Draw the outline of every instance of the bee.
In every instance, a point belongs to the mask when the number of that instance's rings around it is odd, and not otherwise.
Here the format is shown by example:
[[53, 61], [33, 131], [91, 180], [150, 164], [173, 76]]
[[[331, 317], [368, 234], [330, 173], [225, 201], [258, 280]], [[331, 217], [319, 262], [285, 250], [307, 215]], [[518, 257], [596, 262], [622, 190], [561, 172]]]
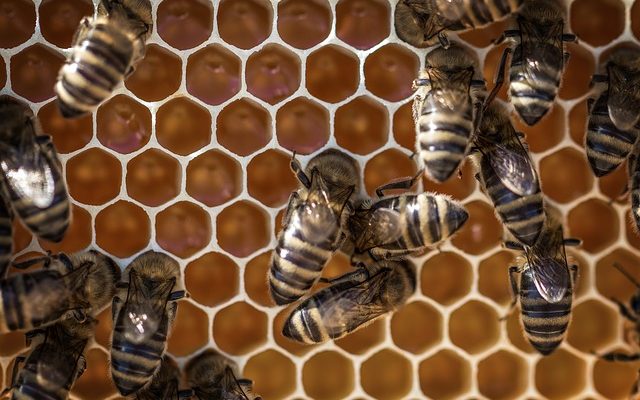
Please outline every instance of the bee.
[[28, 106], [4, 95], [0, 100], [0, 169], [3, 179], [4, 198], [8, 200], [13, 210], [31, 232], [42, 239], [55, 242], [61, 241], [70, 223], [70, 202], [57, 153], [49, 136], [42, 135], [39, 123]]
[[82, 19], [73, 39], [73, 45], [68, 60], [61, 68], [55, 88], [61, 114], [67, 118], [75, 118], [92, 111], [112, 93], [115, 87], [133, 72], [136, 64], [143, 58], [145, 51], [145, 44], [152, 32], [152, 6], [148, 0], [100, 0], [96, 18], [86, 17]]
[[629, 155], [638, 139], [640, 132], [637, 110], [640, 104], [640, 49], [628, 46], [615, 49], [600, 69], [606, 72], [602, 74], [593, 75], [592, 83], [595, 87], [596, 96], [588, 99], [589, 118], [586, 139], [586, 152], [592, 170], [597, 177], [602, 177], [616, 169]]
[[7, 269], [10, 263], [13, 252], [13, 213], [8, 203], [4, 198], [0, 190], [0, 277], [6, 276]]
[[181, 374], [179, 367], [173, 359], [167, 355], [163, 355], [160, 368], [153, 378], [150, 384], [144, 389], [137, 393], [136, 400], [174, 400], [191, 398], [193, 393], [189, 390], [178, 390]]
[[382, 316], [402, 306], [415, 290], [416, 283], [415, 266], [407, 260], [384, 260], [368, 265], [360, 264], [356, 270], [330, 281], [331, 285], [319, 291], [301, 303], [291, 314], [284, 324], [283, 335], [288, 338], [301, 343], [314, 344], [343, 337]]
[[167, 342], [167, 338], [174, 320], [177, 309], [177, 300], [185, 296], [184, 290], [174, 290], [180, 279], [180, 265], [167, 255], [149, 250], [135, 258], [125, 269], [123, 282], [117, 284], [118, 289], [112, 304], [112, 315], [114, 328], [112, 336], [111, 359], [111, 371], [113, 380], [120, 393], [124, 396], [132, 395], [147, 386], [160, 367]]
[[198, 400], [213, 400], [217, 399], [234, 400], [259, 400], [261, 397], [253, 393], [252, 388], [253, 382], [248, 379], [239, 378], [238, 367], [235, 362], [212, 349], [207, 349], [187, 362], [185, 369], [187, 380], [192, 389], [195, 396]]
[[640, 154], [640, 149], [636, 146], [635, 150], [629, 157], [629, 161], [627, 166], [628, 172], [629, 182], [627, 186], [630, 190], [631, 198], [631, 209], [635, 224], [636, 230], [640, 232], [640, 164], [638, 161], [638, 157]]
[[337, 150], [331, 149], [322, 152], [310, 160], [304, 171], [294, 156], [291, 162], [291, 167], [300, 183], [300, 188], [291, 194], [283, 220], [283, 229], [278, 236], [276, 247], [273, 252], [268, 278], [271, 295], [276, 304], [281, 305], [295, 301], [305, 294], [319, 279], [323, 268], [331, 256], [344, 243], [348, 217], [353, 212], [352, 196], [359, 191], [359, 168], [357, 162], [349, 156]]

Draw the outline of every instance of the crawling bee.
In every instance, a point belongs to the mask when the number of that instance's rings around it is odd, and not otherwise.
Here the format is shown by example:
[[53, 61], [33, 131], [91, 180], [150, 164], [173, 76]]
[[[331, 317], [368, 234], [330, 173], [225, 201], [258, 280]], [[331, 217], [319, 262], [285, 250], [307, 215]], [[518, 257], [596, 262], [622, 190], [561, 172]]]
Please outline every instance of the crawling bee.
[[207, 349], [187, 362], [185, 369], [187, 380], [192, 388], [195, 396], [198, 400], [213, 400], [217, 399], [234, 400], [258, 400], [262, 398], [253, 393], [252, 388], [253, 383], [250, 379], [237, 378], [238, 374], [238, 368], [235, 362], [212, 349]]
[[144, 389], [138, 392], [135, 398], [137, 400], [172, 400], [187, 399], [192, 397], [192, 392], [189, 390], [179, 390], [179, 384], [181, 376], [180, 369], [174, 360], [169, 355], [163, 355], [160, 367], [158, 371], [154, 376], [150, 384]]
[[112, 304], [112, 313], [114, 328], [112, 336], [111, 359], [111, 369], [113, 381], [121, 394], [125, 396], [132, 395], [147, 386], [159, 368], [166, 347], [168, 334], [174, 321], [177, 305], [176, 301], [185, 296], [184, 290], [174, 290], [180, 279], [180, 270], [177, 262], [165, 254], [152, 251], [148, 251], [135, 258], [124, 271], [124, 281], [118, 284], [118, 290]]
[[283, 335], [298, 342], [309, 344], [321, 343], [333, 339], [338, 339], [362, 327], [380, 317], [402, 306], [415, 290], [416, 283], [415, 266], [407, 260], [385, 260], [369, 265], [360, 264], [357, 270], [332, 280], [330, 286], [319, 291], [301, 303], [291, 314], [284, 325]]
[[70, 203], [58, 156], [49, 136], [41, 135], [41, 129], [36, 117], [27, 106], [7, 96], [2, 96], [0, 100], [0, 170], [4, 183], [4, 196], [9, 202], [14, 212], [35, 235], [42, 239], [57, 242], [61, 241], [70, 223]]
[[352, 195], [359, 192], [359, 169], [356, 161], [338, 150], [330, 149], [323, 152], [311, 159], [304, 172], [295, 158], [291, 161], [291, 167], [301, 184], [300, 189], [292, 193], [283, 220], [283, 228], [278, 237], [278, 242], [273, 254], [268, 278], [271, 295], [276, 304], [281, 305], [295, 301], [305, 294], [320, 277], [323, 267], [331, 256], [342, 244], [345, 238], [347, 220], [353, 209], [351, 201]]
[[100, 0], [96, 18], [86, 17], [82, 19], [74, 37], [70, 56], [61, 69], [55, 86], [60, 112], [64, 117], [73, 118], [92, 111], [111, 94], [116, 86], [132, 73], [137, 62], [144, 57], [146, 40], [151, 36], [153, 23], [151, 3], [147, 0]]
[[508, 112], [501, 102], [493, 101], [485, 111], [482, 122], [476, 140], [473, 160], [479, 172], [476, 176], [484, 191], [493, 202], [497, 215], [508, 230], [519, 242], [531, 247], [536, 241], [543, 227], [545, 216], [543, 202], [543, 196], [541, 192], [537, 173], [529, 156], [527, 147], [521, 142], [520, 134], [516, 132], [510, 120]]

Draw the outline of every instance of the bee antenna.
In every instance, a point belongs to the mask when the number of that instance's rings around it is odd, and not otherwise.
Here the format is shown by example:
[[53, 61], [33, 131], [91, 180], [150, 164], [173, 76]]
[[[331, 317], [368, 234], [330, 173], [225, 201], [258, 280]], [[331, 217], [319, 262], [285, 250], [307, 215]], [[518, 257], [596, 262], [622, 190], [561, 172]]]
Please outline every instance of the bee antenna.
[[613, 267], [620, 271], [624, 276], [638, 288], [640, 289], [640, 283], [627, 271], [618, 263], [614, 261], [613, 266]]

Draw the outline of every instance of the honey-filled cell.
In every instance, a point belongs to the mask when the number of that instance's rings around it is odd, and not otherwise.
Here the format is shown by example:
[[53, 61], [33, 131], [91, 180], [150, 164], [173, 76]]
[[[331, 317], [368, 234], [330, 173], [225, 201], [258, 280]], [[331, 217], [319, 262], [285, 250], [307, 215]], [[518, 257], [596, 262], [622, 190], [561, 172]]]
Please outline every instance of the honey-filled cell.
[[241, 49], [249, 49], [263, 42], [271, 33], [273, 14], [272, 3], [267, 0], [221, 0], [218, 7], [217, 20], [218, 31], [222, 40]]
[[517, 130], [525, 133], [527, 141], [530, 151], [535, 152], [542, 152], [550, 149], [559, 144], [565, 136], [565, 112], [561, 105], [554, 104], [549, 112], [535, 125], [530, 127], [524, 123], [516, 116], [513, 118], [514, 126]]
[[181, 170], [178, 161], [169, 155], [162, 151], [157, 149], [149, 149], [130, 160], [127, 166], [126, 179], [127, 193], [133, 198], [148, 206], [158, 206], [165, 203], [179, 195], [181, 178]]
[[298, 49], [308, 49], [321, 42], [328, 36], [331, 30], [332, 18], [331, 8], [327, 0], [283, 0], [278, 3], [278, 10], [277, 27], [279, 35], [285, 42]]
[[40, 29], [43, 36], [47, 41], [61, 48], [66, 48], [71, 47], [73, 37], [82, 18], [93, 14], [93, 6], [90, 0], [45, 0], [40, 3], [39, 10], [39, 18]]
[[202, 43], [211, 35], [213, 22], [213, 8], [210, 2], [202, 0], [164, 0], [158, 5], [156, 22], [158, 33], [163, 40], [176, 49], [183, 50], [195, 47]]
[[151, 44], [146, 47], [146, 51], [143, 59], [137, 63], [134, 73], [128, 77], [125, 83], [126, 87], [134, 93], [139, 98], [146, 101], [158, 101], [164, 99], [178, 90], [181, 80], [182, 63], [179, 57], [173, 53], [155, 44]]
[[361, 96], [350, 101], [336, 110], [334, 124], [334, 128], [336, 141], [339, 146], [356, 154], [365, 155], [370, 153], [380, 148], [387, 142], [389, 127], [389, 119], [387, 111], [383, 105], [372, 99], [365, 96]]
[[[375, 196], [375, 190], [379, 187], [395, 179], [399, 178], [410, 177], [416, 174], [416, 164], [407, 155], [396, 149], [389, 149], [379, 153], [368, 161], [364, 169], [364, 182], [367, 193], [371, 196]], [[391, 190], [386, 192], [386, 194], [399, 193], [403, 191]]]
[[502, 226], [496, 217], [492, 206], [482, 201], [473, 201], [464, 205], [469, 214], [469, 218], [453, 239], [452, 244], [464, 252], [476, 255], [483, 253], [499, 244], [502, 237]]
[[616, 265], [624, 270], [636, 281], [640, 281], [640, 269], [636, 268], [640, 265], [640, 258], [630, 251], [622, 248], [616, 248], [597, 261], [595, 269], [595, 284], [598, 291], [601, 295], [607, 298], [614, 298], [625, 303], [635, 294], [638, 289], [633, 282], [629, 280], [626, 275], [613, 266]]
[[172, 205], [158, 213], [156, 217], [156, 240], [159, 246], [177, 256], [183, 258], [188, 258], [204, 248], [210, 242], [212, 231], [210, 219], [206, 211], [199, 206], [189, 202], [182, 201]]
[[581, 146], [585, 146], [585, 137], [588, 125], [588, 115], [587, 98], [573, 106], [569, 114], [569, 134], [572, 140], [577, 144]]
[[564, 48], [570, 55], [569, 60], [565, 67], [558, 94], [561, 99], [573, 99], [581, 96], [587, 93], [590, 89], [591, 78], [595, 71], [595, 61], [593, 55], [584, 47], [579, 44], [573, 43], [567, 43]]
[[360, 369], [360, 373], [361, 385], [365, 392], [375, 398], [382, 400], [404, 398], [408, 394], [411, 388], [413, 378], [411, 363], [402, 355], [387, 348], [376, 353], [363, 362]]
[[[638, 376], [638, 370], [640, 363], [636, 362], [632, 363], [626, 362], [610, 362], [600, 359], [595, 362], [592, 373], [594, 386], [597, 392], [607, 399], [616, 400], [621, 400], [630, 398], [629, 394], [636, 383]], [[626, 352], [624, 349], [616, 349], [617, 351]]]
[[274, 306], [275, 304], [271, 298], [266, 277], [270, 267], [271, 251], [267, 251], [251, 259], [246, 265], [244, 271], [244, 288], [246, 293], [250, 299], [263, 306], [270, 307]]
[[410, 101], [400, 106], [393, 114], [393, 134], [397, 143], [408, 150], [413, 152], [416, 148], [416, 127], [413, 118], [413, 113], [412, 109], [413, 105], [413, 101]]
[[238, 293], [239, 283], [239, 270], [237, 265], [232, 259], [225, 255], [220, 253], [211, 252], [203, 255], [186, 266], [184, 274], [185, 286], [191, 297], [197, 302], [206, 306], [213, 307], [223, 303], [229, 300]]
[[93, 122], [90, 114], [78, 118], [66, 119], [60, 114], [57, 99], [44, 105], [38, 112], [38, 117], [44, 133], [51, 136], [57, 152], [63, 154], [72, 152], [81, 149], [89, 143], [93, 136]]
[[436, 400], [441, 400], [459, 398], [468, 391], [471, 385], [471, 367], [468, 361], [452, 350], [444, 349], [419, 363], [418, 373], [420, 388], [424, 394]]
[[535, 366], [535, 381], [536, 387], [541, 394], [550, 400], [574, 398], [583, 391], [586, 384], [586, 369], [585, 360], [579, 358], [575, 355], [561, 348], [550, 355], [539, 359]]
[[563, 203], [568, 203], [577, 199], [585, 195], [591, 191], [594, 179], [593, 174], [587, 162], [585, 154], [574, 149], [568, 147], [557, 151], [546, 157], [541, 160], [539, 172], [541, 184], [545, 194], [555, 201]]
[[268, 244], [270, 237], [270, 230], [268, 217], [262, 208], [249, 201], [239, 201], [229, 206], [218, 214], [216, 224], [216, 235], [218, 243], [222, 249], [237, 257], [246, 257]]
[[279, 346], [293, 356], [300, 357], [317, 347], [317, 345], [311, 345], [292, 340], [284, 336], [282, 332], [285, 324], [291, 314], [298, 305], [297, 302], [280, 310], [273, 320], [272, 329], [273, 341]]
[[211, 140], [211, 126], [212, 122], [210, 113], [204, 108], [193, 102], [185, 97], [177, 97], [162, 105], [158, 110], [156, 114], [156, 136], [159, 144], [173, 153], [184, 156], [192, 153], [209, 144]]
[[418, 58], [415, 54], [404, 47], [396, 44], [389, 44], [378, 49], [368, 56], [364, 64], [364, 68], [365, 86], [372, 94], [385, 100], [394, 102], [402, 100], [408, 97], [413, 93], [412, 86], [413, 81], [417, 76], [420, 63]]
[[298, 89], [301, 80], [300, 73], [300, 60], [296, 54], [277, 44], [268, 44], [258, 51], [254, 53], [248, 58], [245, 69], [245, 76], [247, 87], [247, 91], [262, 100], [272, 105], [280, 102], [290, 96]]
[[136, 151], [145, 145], [149, 140], [152, 129], [151, 114], [148, 108], [130, 97], [123, 95], [117, 95], [101, 105], [98, 109], [96, 118], [97, 130], [97, 138], [103, 145], [119, 153], [127, 154]]
[[109, 368], [109, 358], [105, 351], [97, 348], [93, 348], [85, 351], [86, 363], [86, 370], [77, 380], [70, 393], [75, 397], [82, 400], [103, 399], [116, 394], [116, 389], [111, 378], [111, 374]]
[[191, 160], [187, 167], [186, 188], [187, 193], [197, 200], [211, 207], [220, 205], [239, 195], [242, 187], [242, 170], [240, 164], [235, 160], [219, 150], [210, 150]]
[[354, 93], [358, 87], [360, 78], [358, 57], [350, 51], [335, 45], [328, 45], [316, 50], [307, 57], [305, 83], [310, 94], [319, 99], [331, 103], [336, 103], [345, 99]]
[[135, 204], [123, 200], [119, 200], [101, 211], [96, 217], [95, 223], [96, 237], [96, 243], [107, 252], [117, 257], [122, 258], [129, 257], [145, 248], [149, 242], [150, 236], [150, 223], [149, 218], [146, 212]]
[[328, 110], [321, 105], [305, 97], [299, 97], [285, 103], [276, 113], [276, 134], [278, 142], [282, 147], [296, 153], [305, 155], [310, 154], [321, 148], [328, 142], [330, 133], [329, 114]]
[[298, 186], [298, 180], [290, 169], [291, 156], [277, 150], [270, 149], [253, 157], [247, 167], [247, 188], [249, 195], [269, 207], [276, 207], [285, 205], [291, 194]]
[[568, 226], [571, 236], [582, 240], [582, 249], [592, 253], [596, 253], [605, 249], [614, 243], [618, 238], [620, 227], [618, 216], [616, 212], [611, 205], [604, 201], [597, 199], [588, 199], [575, 207], [568, 213]]
[[471, 300], [466, 303], [452, 312], [449, 318], [449, 336], [453, 344], [464, 350], [470, 354], [477, 354], [489, 348], [497, 342], [500, 336], [500, 324], [499, 317], [495, 310], [486, 304], [476, 300]]
[[342, 338], [335, 341], [336, 345], [349, 353], [357, 355], [361, 355], [384, 342], [386, 336], [385, 331], [386, 319], [378, 319], [371, 323]]
[[477, 379], [480, 392], [489, 399], [509, 399], [518, 398], [526, 389], [528, 382], [528, 369], [527, 364], [524, 359], [515, 354], [504, 350], [501, 350], [492, 354], [478, 363]]
[[433, 181], [425, 176], [423, 178], [423, 187], [425, 191], [427, 191], [449, 195], [456, 200], [463, 200], [472, 194], [476, 187], [476, 180], [474, 177], [476, 173], [471, 162], [464, 162], [459, 170], [459, 173], [455, 173], [442, 183]]
[[421, 289], [423, 294], [444, 305], [449, 305], [462, 298], [470, 291], [473, 280], [473, 271], [469, 262], [462, 256], [453, 252], [438, 252], [426, 260], [422, 267], [421, 278]]
[[55, 254], [62, 252], [69, 254], [83, 250], [90, 246], [92, 239], [92, 218], [88, 211], [76, 205], [72, 205], [71, 212], [71, 222], [62, 240], [56, 243], [43, 240], [39, 240], [41, 247], [45, 250], [50, 251]]
[[221, 104], [229, 99], [239, 92], [241, 84], [241, 61], [234, 53], [218, 44], [214, 44], [201, 49], [189, 56], [186, 69], [186, 88], [189, 93], [206, 103], [212, 105], [217, 105]]
[[[405, 305], [391, 315], [391, 335], [394, 342], [399, 348], [414, 354], [420, 354], [442, 341], [443, 329], [442, 315], [435, 308], [427, 303], [419, 301], [416, 301]], [[421, 332], [417, 336], [416, 332]]]
[[[54, 96], [54, 86], [57, 79], [58, 73], [64, 62], [64, 56], [60, 53], [49, 47], [41, 44], [34, 44], [11, 57], [10, 67], [10, 76], [12, 89], [19, 95], [34, 103], [42, 102]], [[12, 32], [9, 36], [13, 36]]]
[[175, 322], [169, 337], [167, 347], [167, 351], [173, 355], [180, 357], [186, 356], [195, 352], [206, 345], [209, 339], [209, 322], [207, 314], [198, 307], [193, 305], [187, 301], [180, 301], [178, 307]]
[[36, 13], [35, 6], [32, 0], [4, 0], [0, 12], [0, 48], [13, 48], [27, 41], [34, 34], [36, 19]]
[[260, 394], [263, 399], [279, 399], [287, 397], [295, 391], [296, 385], [296, 367], [289, 357], [273, 349], [268, 349], [251, 357], [244, 366], [243, 377], [250, 379], [254, 382], [253, 391]]
[[595, 47], [602, 46], [612, 41], [623, 33], [625, 22], [625, 4], [620, 0], [576, 0], [571, 5], [570, 14], [571, 28], [581, 41], [583, 41]]
[[368, 49], [379, 43], [389, 35], [390, 31], [389, 17], [390, 13], [390, 7], [388, 2], [384, 0], [340, 0], [336, 6], [336, 36], [346, 43], [357, 49], [364, 50]]
[[268, 320], [267, 315], [245, 302], [237, 302], [222, 309], [215, 314], [213, 324], [213, 336], [216, 343], [222, 351], [235, 355], [246, 354], [257, 348], [267, 341]]
[[354, 387], [355, 374], [353, 365], [350, 359], [335, 351], [324, 351], [313, 355], [310, 359], [305, 362], [302, 371], [302, 383], [306, 393], [314, 399], [323, 400], [339, 399], [344, 398], [351, 393]]
[[9, 357], [17, 354], [26, 348], [24, 332], [16, 331], [0, 334], [0, 356], [5, 357]]
[[119, 160], [107, 152], [98, 148], [91, 148], [80, 153], [69, 159], [66, 165], [66, 179], [68, 191], [72, 198], [81, 203], [91, 205], [101, 205], [111, 200], [119, 195], [122, 181], [122, 168]]
[[572, 314], [572, 318], [567, 335], [567, 342], [580, 351], [587, 352], [604, 348], [616, 338], [618, 322], [617, 311], [607, 306], [600, 301], [596, 300], [587, 300], [573, 307]]
[[500, 251], [481, 261], [478, 270], [478, 288], [479, 292], [501, 305], [505, 305], [511, 301], [511, 288], [509, 283], [508, 274], [509, 267], [513, 266], [515, 261], [515, 254], [508, 251]]
[[271, 125], [271, 115], [262, 107], [257, 103], [251, 100], [243, 98], [235, 101], [225, 107], [217, 116], [216, 127], [216, 133], [219, 144], [236, 154], [240, 156], [246, 156], [255, 152], [263, 148], [270, 141], [272, 136]]

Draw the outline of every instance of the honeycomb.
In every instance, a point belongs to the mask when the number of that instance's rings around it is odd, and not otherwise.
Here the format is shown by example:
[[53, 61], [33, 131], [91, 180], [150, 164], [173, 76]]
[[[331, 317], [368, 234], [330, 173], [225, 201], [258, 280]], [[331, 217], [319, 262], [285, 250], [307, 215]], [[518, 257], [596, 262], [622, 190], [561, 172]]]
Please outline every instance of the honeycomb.
[[[620, 43], [640, 40], [640, 0], [569, 0], [570, 27], [581, 42], [567, 45], [571, 56], [557, 103], [548, 117], [532, 128], [515, 123], [526, 133], [548, 202], [562, 211], [569, 235], [584, 239], [583, 247], [568, 251], [579, 263], [580, 275], [572, 322], [565, 342], [552, 356], [541, 358], [523, 337], [516, 312], [500, 323], [510, 301], [507, 274], [515, 255], [499, 247], [502, 230], [487, 199], [479, 191], [468, 163], [461, 176], [444, 183], [422, 182], [424, 189], [446, 193], [464, 202], [472, 216], [455, 239], [416, 259], [420, 286], [404, 308], [345, 338], [324, 345], [304, 346], [288, 341], [280, 333], [289, 308], [274, 308], [268, 294], [265, 277], [287, 196], [297, 185], [287, 166], [293, 150], [305, 161], [322, 148], [340, 147], [361, 162], [365, 192], [370, 194], [383, 182], [417, 172], [410, 158], [416, 136], [411, 119], [411, 84], [427, 53], [399, 41], [391, 24], [395, 0], [154, 0], [154, 28], [145, 57], [133, 75], [94, 114], [75, 120], [62, 120], [54, 100], [53, 85], [80, 18], [93, 12], [95, 0], [1, 0], [0, 11], [0, 91], [29, 101], [60, 152], [73, 205], [73, 224], [62, 243], [38, 241], [16, 223], [15, 252], [21, 259], [47, 250], [73, 252], [92, 247], [111, 254], [123, 268], [139, 253], [151, 249], [171, 253], [180, 263], [190, 298], [181, 302], [168, 350], [182, 366], [190, 356], [210, 346], [235, 359], [264, 399], [535, 398], [623, 399], [635, 380], [640, 363], [623, 364], [598, 361], [589, 351], [633, 350], [629, 329], [608, 296], [626, 301], [636, 288], [611, 266], [618, 261], [640, 279], [640, 238], [631, 227], [627, 201], [618, 198], [626, 182], [624, 167], [602, 179], [592, 177], [583, 150], [588, 83], [603, 52]], [[109, 377], [107, 349], [111, 327], [110, 309], [101, 313], [94, 343], [87, 354], [88, 368], [71, 392], [74, 399], [119, 399]], [[458, 37], [474, 48], [484, 64], [484, 76], [490, 83], [503, 48], [490, 43], [507, 25], [503, 22]], [[7, 385], [14, 358], [25, 350], [23, 333], [0, 334], [0, 371]], [[349, 268], [347, 256], [336, 254], [323, 273], [328, 277], [338, 276]]]

